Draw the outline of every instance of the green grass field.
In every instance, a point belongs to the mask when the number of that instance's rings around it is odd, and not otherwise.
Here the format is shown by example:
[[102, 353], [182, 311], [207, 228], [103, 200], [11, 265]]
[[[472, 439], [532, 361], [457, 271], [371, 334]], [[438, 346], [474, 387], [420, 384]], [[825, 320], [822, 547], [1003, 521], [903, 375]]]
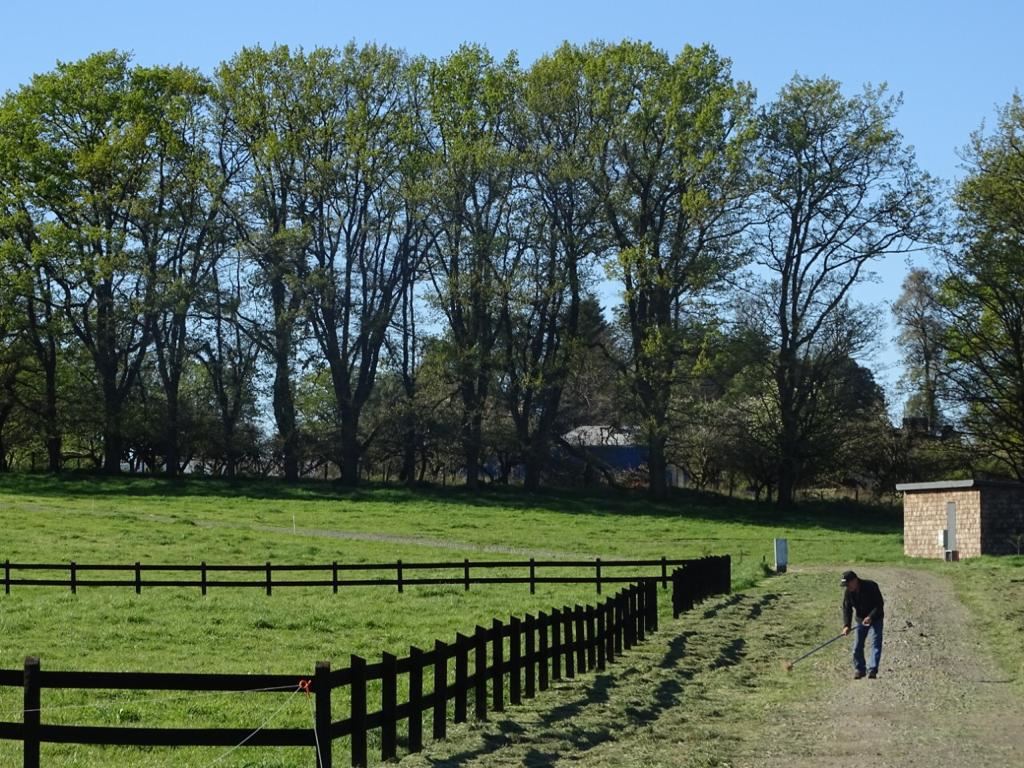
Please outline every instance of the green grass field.
[[[685, 557], [725, 553], [733, 555], [735, 589], [754, 585], [771, 561], [772, 538], [787, 537], [792, 564], [833, 564], [901, 561], [901, 523], [898, 511], [848, 504], [809, 505], [783, 516], [769, 506], [694, 494], [654, 507], [639, 496], [563, 494], [532, 496], [504, 488], [473, 497], [457, 490], [416, 492], [380, 488], [347, 492], [323, 483], [287, 488], [275, 483], [167, 482], [150, 479], [107, 480], [15, 476], [0, 478], [0, 561], [29, 562], [225, 564], [425, 561]], [[382, 650], [405, 655], [410, 645], [424, 646], [491, 620], [594, 599], [593, 587], [540, 585], [532, 596], [526, 585], [459, 587], [408, 587], [404, 594], [382, 587], [349, 588], [334, 596], [329, 588], [278, 589], [270, 597], [258, 589], [213, 589], [205, 598], [194, 589], [81, 588], [77, 595], [57, 587], [22, 587], [0, 597], [0, 669], [19, 669], [26, 655], [40, 655], [44, 669], [311, 674], [317, 659], [346, 667], [351, 653], [377, 660]], [[303, 727], [312, 721], [307, 701], [263, 695], [150, 695], [113, 692], [51, 692], [45, 695], [46, 721], [96, 725], [126, 723], [165, 726], [255, 727], [281, 705], [273, 725]], [[44, 746], [56, 766], [206, 766], [225, 750], [148, 750], [143, 761], [138, 750]], [[310, 764], [309, 750], [248, 750], [236, 751], [217, 765], [286, 766]], [[0, 689], [0, 720], [18, 720], [20, 689]], [[20, 744], [0, 741], [0, 765], [20, 761]], [[336, 720], [346, 716], [347, 701], [337, 695]], [[663, 592], [662, 615], [668, 615], [668, 594]]]

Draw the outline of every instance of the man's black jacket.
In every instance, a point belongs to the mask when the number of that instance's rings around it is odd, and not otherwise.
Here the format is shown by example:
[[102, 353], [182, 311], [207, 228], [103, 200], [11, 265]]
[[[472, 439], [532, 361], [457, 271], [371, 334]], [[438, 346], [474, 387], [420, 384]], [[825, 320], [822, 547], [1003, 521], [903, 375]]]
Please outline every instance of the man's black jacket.
[[860, 579], [857, 592], [845, 591], [842, 607], [843, 626], [851, 626], [852, 613], [854, 609], [859, 621], [870, 616], [872, 620], [884, 619], [884, 601], [879, 588], [875, 581]]

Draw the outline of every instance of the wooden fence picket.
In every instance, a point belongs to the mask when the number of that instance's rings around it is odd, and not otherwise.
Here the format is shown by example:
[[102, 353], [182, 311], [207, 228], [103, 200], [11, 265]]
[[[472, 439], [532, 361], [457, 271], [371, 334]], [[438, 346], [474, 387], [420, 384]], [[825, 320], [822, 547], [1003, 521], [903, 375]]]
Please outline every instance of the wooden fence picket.
[[424, 670], [423, 659], [423, 652], [413, 645], [410, 649], [410, 664], [408, 690], [409, 695], [408, 738], [408, 749], [413, 753], [421, 751], [423, 747], [423, 674]]
[[434, 651], [435, 661], [434, 672], [432, 732], [434, 740], [440, 740], [446, 738], [447, 728], [447, 704], [448, 698], [447, 691], [448, 687], [447, 683], [448, 653], [447, 645], [442, 640], [436, 640]]
[[526, 614], [523, 624], [525, 638], [524, 667], [525, 687], [524, 694], [527, 699], [535, 698], [536, 662], [536, 644], [535, 639], [537, 627], [535, 618], [531, 614]]
[[512, 705], [518, 705], [522, 703], [521, 690], [521, 665], [522, 621], [517, 617], [511, 617], [510, 622], [510, 641], [508, 670], [509, 674], [509, 700]]
[[504, 625], [499, 619], [495, 618], [492, 623], [492, 710], [501, 713], [504, 709], [504, 675], [505, 671], [504, 650]]
[[331, 667], [329, 662], [321, 661], [316, 664], [313, 682], [313, 689], [315, 704], [314, 725], [318, 764], [317, 768], [332, 768], [332, 742], [331, 733], [332, 713], [331, 706], [332, 694]]
[[487, 710], [487, 679], [488, 675], [487, 656], [487, 630], [478, 625], [475, 630], [474, 641], [474, 716], [481, 721], [486, 720]]
[[550, 661], [549, 650], [549, 633], [550, 619], [548, 614], [544, 612], [539, 612], [537, 624], [538, 628], [538, 647], [537, 651], [538, 661], [538, 690], [543, 691], [547, 690], [549, 686], [549, 665]]
[[384, 652], [382, 656], [381, 677], [381, 756], [384, 761], [395, 758], [397, 753], [397, 659], [394, 655]]
[[470, 645], [469, 637], [457, 632], [455, 646], [455, 672], [454, 695], [454, 711], [453, 722], [459, 724], [467, 721], [468, 716], [468, 653]]
[[365, 768], [367, 760], [367, 686], [366, 663], [364, 659], [352, 654], [350, 664], [351, 681], [350, 686], [350, 718], [351, 732], [350, 736], [351, 758], [351, 765], [355, 768]]

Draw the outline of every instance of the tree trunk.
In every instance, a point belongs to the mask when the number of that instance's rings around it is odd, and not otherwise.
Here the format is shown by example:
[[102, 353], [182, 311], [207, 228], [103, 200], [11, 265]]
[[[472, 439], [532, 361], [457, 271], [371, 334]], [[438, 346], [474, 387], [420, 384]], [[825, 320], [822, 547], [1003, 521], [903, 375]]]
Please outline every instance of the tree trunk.
[[790, 508], [794, 506], [795, 502], [795, 493], [797, 485], [797, 474], [794, 460], [788, 456], [783, 458], [779, 470], [779, 475], [776, 504], [780, 508]]
[[343, 485], [350, 486], [356, 486], [359, 482], [360, 447], [358, 437], [358, 416], [354, 409], [342, 407], [340, 423], [341, 443], [341, 459], [340, 478]]
[[291, 391], [288, 361], [278, 357], [276, 364], [273, 403], [276, 423], [282, 443], [282, 459], [285, 481], [292, 483], [297, 482], [299, 475], [299, 468], [295, 409]]
[[479, 489], [480, 462], [482, 450], [482, 414], [484, 398], [484, 386], [467, 383], [463, 383], [462, 390], [463, 416], [461, 440], [464, 454], [466, 479], [466, 487], [471, 490]]
[[666, 473], [667, 468], [666, 451], [666, 436], [657, 433], [649, 436], [648, 457], [649, 479], [649, 498], [653, 501], [665, 501], [668, 497], [668, 487]]
[[540, 489], [541, 483], [542, 470], [547, 456], [547, 446], [545, 442], [540, 445], [535, 444], [530, 447], [526, 454], [525, 461], [524, 490], [534, 492]]
[[121, 461], [123, 449], [123, 440], [119, 428], [115, 427], [112, 428], [108, 426], [104, 434], [103, 473], [107, 475], [117, 475], [121, 473]]
[[482, 426], [480, 417], [473, 415], [463, 427], [463, 444], [466, 481], [466, 487], [471, 490], [477, 490], [480, 484], [479, 480]]
[[56, 359], [55, 355], [48, 357], [45, 363], [45, 391], [44, 395], [43, 422], [48, 460], [48, 471], [52, 473], [59, 473], [62, 468], [62, 435], [58, 423], [56, 364]]
[[400, 472], [400, 481], [409, 486], [415, 485], [417, 469], [417, 452], [415, 423], [411, 417], [406, 417], [403, 431], [402, 452], [402, 464]]
[[121, 426], [121, 403], [118, 397], [114, 371], [102, 371], [103, 388], [104, 428], [103, 437], [103, 472], [107, 475], [117, 475], [121, 473], [121, 461], [123, 449], [123, 438]]
[[167, 420], [165, 434], [165, 472], [168, 478], [176, 478], [179, 474], [179, 458], [178, 443], [179, 421], [179, 407], [177, 386], [173, 385], [166, 390], [167, 400]]
[[10, 468], [7, 459], [6, 445], [4, 437], [4, 428], [11, 412], [13, 409], [13, 405], [8, 405], [0, 409], [0, 473], [4, 473], [8, 472]]

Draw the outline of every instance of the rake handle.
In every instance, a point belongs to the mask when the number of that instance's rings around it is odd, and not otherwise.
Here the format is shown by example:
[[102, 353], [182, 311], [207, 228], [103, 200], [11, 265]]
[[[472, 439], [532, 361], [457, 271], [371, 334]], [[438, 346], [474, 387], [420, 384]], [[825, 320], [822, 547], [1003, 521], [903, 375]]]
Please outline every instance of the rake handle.
[[800, 661], [817, 652], [834, 642], [847, 635], [840, 633], [817, 646], [791, 662], [790, 665], [794, 665]]

